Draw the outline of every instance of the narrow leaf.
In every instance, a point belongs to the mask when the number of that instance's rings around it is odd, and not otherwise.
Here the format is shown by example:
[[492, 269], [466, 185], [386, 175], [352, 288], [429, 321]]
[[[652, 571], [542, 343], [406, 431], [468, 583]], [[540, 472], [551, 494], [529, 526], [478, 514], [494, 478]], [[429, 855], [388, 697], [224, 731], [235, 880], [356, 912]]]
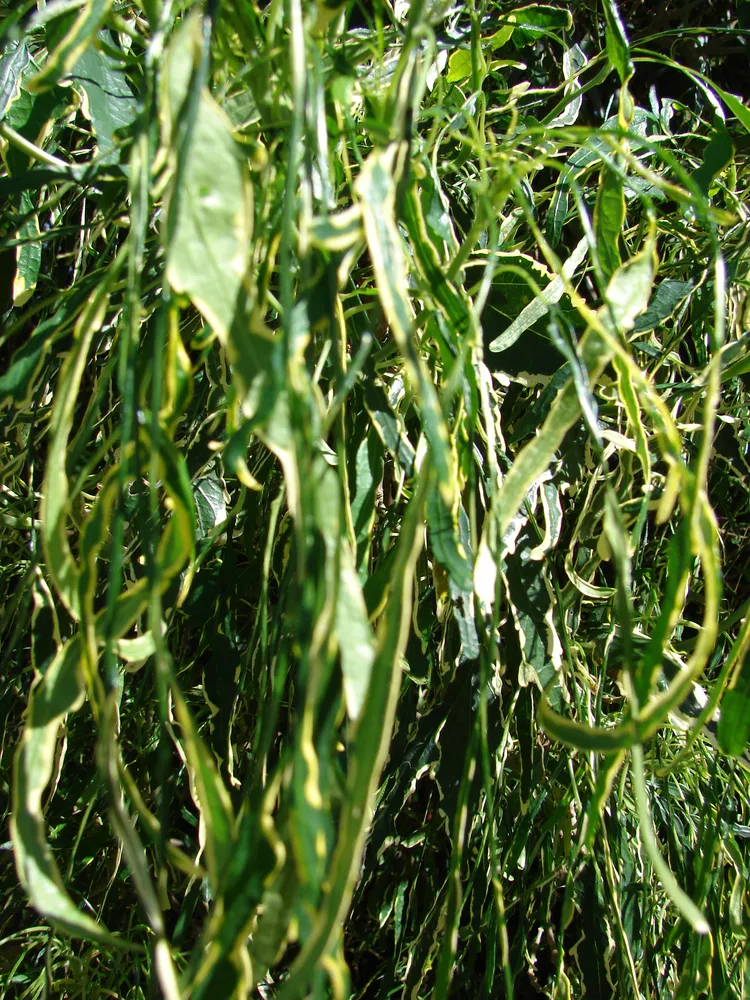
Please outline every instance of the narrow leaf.
[[41, 71], [32, 78], [27, 85], [30, 91], [38, 93], [51, 88], [71, 70], [98, 32], [112, 5], [112, 0], [85, 0], [81, 7], [80, 11], [67, 32], [58, 42], [54, 49], [49, 55]]
[[526, 330], [532, 326], [548, 312], [550, 305], [559, 302], [565, 292], [566, 285], [571, 279], [586, 256], [589, 242], [584, 237], [576, 246], [574, 250], [564, 263], [560, 274], [553, 279], [542, 292], [527, 305], [509, 327], [489, 344], [489, 351], [500, 352], [512, 346]]
[[[187, 143], [180, 144], [176, 175], [169, 197], [166, 231], [168, 280], [175, 290], [187, 294], [212, 326], [224, 345], [228, 347], [234, 315], [243, 297], [243, 284], [249, 260], [252, 219], [252, 198], [248, 175], [228, 119], [206, 89], [202, 89]], [[170, 121], [178, 122], [190, 84], [195, 46], [200, 42], [200, 27], [195, 18], [189, 17], [171, 41], [165, 68], [165, 102]]]

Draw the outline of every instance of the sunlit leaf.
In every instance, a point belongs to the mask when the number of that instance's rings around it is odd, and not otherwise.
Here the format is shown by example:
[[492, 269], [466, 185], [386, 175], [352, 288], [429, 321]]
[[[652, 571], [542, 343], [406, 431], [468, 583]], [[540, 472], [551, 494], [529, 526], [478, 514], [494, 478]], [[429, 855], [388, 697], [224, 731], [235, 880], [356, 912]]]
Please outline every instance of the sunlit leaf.
[[[248, 177], [239, 146], [232, 135], [229, 121], [207, 91], [201, 90], [184, 139], [177, 153], [176, 170], [166, 217], [166, 238], [168, 246], [167, 275], [174, 289], [189, 296], [225, 344], [229, 343], [232, 323], [242, 295], [249, 254], [252, 223], [252, 200]], [[190, 90], [195, 54], [200, 43], [200, 28], [195, 18], [188, 18], [171, 42], [165, 69], [165, 102], [170, 121], [174, 130]]]
[[8, 45], [3, 55], [0, 59], [0, 120], [5, 119], [12, 102], [20, 96], [20, 85], [23, 74], [29, 63], [30, 57], [26, 42], [16, 40]]
[[72, 23], [65, 26], [65, 32], [48, 57], [42, 69], [27, 83], [31, 92], [41, 92], [50, 88], [69, 72], [86, 50], [90, 42], [96, 35], [109, 11], [112, 0], [84, 0]]
[[627, 83], [634, 71], [634, 66], [630, 55], [629, 44], [619, 11], [614, 0], [604, 0], [603, 6], [606, 24], [606, 41], [607, 53], [611, 63], [616, 70], [623, 85]]
[[77, 638], [66, 643], [37, 684], [30, 701], [28, 722], [15, 761], [11, 830], [19, 877], [34, 905], [42, 915], [67, 932], [86, 939], [114, 944], [118, 943], [102, 924], [78, 908], [67, 892], [45, 834], [42, 806], [42, 795], [52, 775], [58, 731], [68, 713], [75, 711], [84, 703], [84, 688], [81, 673], [81, 643]]
[[85, 113], [91, 118], [100, 155], [106, 163], [116, 159], [117, 142], [115, 132], [132, 124], [137, 112], [137, 103], [123, 71], [109, 54], [90, 46], [82, 53], [71, 74], [76, 84], [86, 95]]

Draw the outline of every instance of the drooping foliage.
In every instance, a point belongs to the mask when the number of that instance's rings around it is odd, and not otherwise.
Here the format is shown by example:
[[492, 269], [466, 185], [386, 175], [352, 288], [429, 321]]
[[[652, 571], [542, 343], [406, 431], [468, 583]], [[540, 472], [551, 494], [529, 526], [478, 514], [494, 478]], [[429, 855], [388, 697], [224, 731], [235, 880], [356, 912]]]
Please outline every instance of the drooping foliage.
[[747, 548], [750, 338], [748, 208], [747, 5], [611, 3], [317, 2], [30, 0], [1, 4], [0, 113], [2, 232], [0, 443], [2, 808], [9, 824], [1, 870], [0, 981], [10, 996], [222, 997], [744, 997], [750, 993], [748, 883], [750, 699]]

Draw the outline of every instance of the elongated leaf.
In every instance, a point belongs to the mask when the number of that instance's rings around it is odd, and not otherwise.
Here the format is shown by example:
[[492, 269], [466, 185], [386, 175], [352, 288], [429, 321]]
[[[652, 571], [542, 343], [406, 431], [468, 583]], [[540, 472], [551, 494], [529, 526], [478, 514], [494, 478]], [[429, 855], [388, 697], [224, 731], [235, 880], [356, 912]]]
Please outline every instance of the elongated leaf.
[[411, 474], [415, 460], [415, 451], [407, 435], [402, 418], [394, 412], [381, 385], [368, 383], [365, 388], [365, 404], [374, 426], [383, 443], [390, 453], [399, 463], [407, 475]]
[[431, 292], [441, 307], [450, 333], [456, 344], [465, 347], [467, 338], [471, 344], [478, 344], [480, 339], [477, 324], [468, 296], [455, 284], [448, 280], [445, 270], [441, 263], [438, 249], [432, 241], [423, 212], [421, 201], [415, 188], [412, 188], [404, 200], [405, 219], [411, 240], [415, 258]]
[[377, 633], [377, 654], [366, 701], [357, 729], [354, 765], [348, 785], [348, 796], [329, 881], [330, 887], [312, 933], [293, 965], [288, 978], [279, 993], [280, 1000], [292, 1000], [304, 994], [320, 956], [327, 951], [340, 932], [341, 921], [349, 905], [357, 878], [367, 830], [369, 809], [376, 793], [378, 780], [388, 750], [400, 685], [401, 661], [406, 644], [412, 601], [412, 581], [414, 566], [422, 544], [422, 533], [419, 529], [423, 514], [424, 490], [422, 486], [411, 501], [400, 534], [395, 564], [391, 574], [391, 595]]
[[591, 726], [568, 719], [550, 708], [546, 699], [541, 697], [538, 710], [538, 721], [547, 734], [560, 742], [585, 752], [595, 752], [609, 754], [614, 754], [633, 746], [637, 738], [637, 732], [632, 723], [625, 723], [610, 729]]
[[518, 637], [522, 663], [519, 669], [519, 684], [524, 687], [531, 683], [537, 684], [541, 690], [547, 690], [547, 694], [553, 704], [559, 707], [560, 701], [558, 693], [553, 690], [554, 678], [561, 665], [562, 648], [552, 620], [552, 604], [551, 587], [545, 573], [541, 572], [538, 563], [531, 558], [532, 536], [527, 525], [515, 543], [515, 557], [506, 568], [509, 600]]
[[686, 297], [694, 286], [694, 282], [671, 279], [664, 279], [657, 287], [644, 313], [637, 318], [633, 328], [636, 333], [646, 332], [657, 327], [674, 313], [677, 307]]
[[68, 73], [82, 55], [91, 41], [97, 34], [112, 5], [112, 0], [85, 0], [79, 12], [65, 34], [58, 42], [54, 49], [49, 55], [41, 71], [28, 82], [28, 89], [33, 92], [41, 92], [49, 89]]
[[[497, 525], [498, 537], [502, 538], [510, 525], [531, 486], [547, 469], [554, 453], [581, 412], [576, 387], [569, 381], [555, 399], [544, 422], [535, 439], [522, 449], [493, 499], [493, 511]], [[627, 330], [631, 329], [637, 317], [646, 307], [652, 286], [656, 263], [653, 245], [650, 241], [645, 250], [618, 269], [609, 283], [606, 294], [606, 306], [601, 307], [599, 315], [603, 324]], [[579, 351], [582, 368], [594, 381], [610, 361], [612, 351], [595, 330], [589, 329], [580, 342]]]
[[578, 75], [585, 67], [587, 62], [586, 56], [578, 45], [575, 44], [565, 50], [563, 57], [563, 70], [567, 83], [565, 92], [569, 99], [567, 106], [556, 116], [549, 121], [550, 127], [569, 126], [575, 124], [579, 115], [583, 101]]
[[93, 337], [103, 323], [109, 301], [110, 289], [124, 263], [125, 254], [122, 250], [107, 270], [75, 326], [74, 347], [62, 367], [58, 381], [58, 391], [51, 421], [51, 438], [42, 506], [42, 535], [49, 572], [64, 603], [75, 619], [80, 615], [77, 589], [77, 568], [71, 551], [67, 533], [70, 500], [66, 464], [66, 451], [74, 417], [75, 405]]
[[738, 119], [748, 132], [750, 132], [750, 111], [741, 98], [712, 84], [713, 89], [715, 90], [730, 110]]
[[110, 55], [90, 45], [83, 53], [73, 69], [72, 75], [77, 86], [86, 96], [85, 112], [92, 122], [101, 158], [106, 163], [117, 161], [117, 142], [114, 134], [116, 130], [132, 125], [137, 112], [137, 102], [127, 81], [125, 74]]
[[358, 718], [365, 702], [375, 656], [374, 636], [369, 622], [360, 582], [355, 571], [354, 560], [347, 544], [342, 540], [340, 550], [340, 575], [338, 585], [335, 626], [340, 651], [345, 699], [349, 718], [354, 720]]
[[603, 0], [603, 6], [606, 24], [606, 41], [607, 53], [611, 63], [618, 73], [622, 85], [626, 84], [634, 72], [634, 66], [630, 54], [629, 46], [625, 30], [618, 10], [614, 0]]
[[718, 729], [718, 740], [723, 751], [731, 756], [738, 757], [742, 755], [750, 743], [750, 668], [748, 664], [750, 658], [746, 658], [733, 679], [733, 685], [725, 692], [721, 706], [721, 717]]
[[688, 922], [696, 933], [704, 935], [710, 933], [710, 926], [703, 914], [679, 885], [660, 852], [657, 844], [647, 798], [643, 764], [643, 753], [640, 746], [634, 746], [633, 751], [633, 769], [635, 793], [640, 820], [640, 835], [656, 872], [669, 896], [681, 914]]
[[434, 385], [414, 344], [413, 311], [406, 292], [406, 263], [399, 233], [395, 223], [396, 178], [393, 173], [400, 149], [394, 144], [386, 150], [376, 150], [370, 154], [357, 181], [356, 192], [361, 204], [366, 235], [382, 305], [397, 344], [403, 355], [410, 381], [420, 400], [426, 436], [429, 443], [439, 489], [446, 504], [452, 508], [456, 498], [455, 464], [448, 432]]
[[570, 281], [585, 258], [589, 242], [584, 238], [579, 242], [569, 258], [564, 262], [560, 274], [527, 305], [509, 327], [489, 344], [489, 351], [500, 352], [512, 346], [522, 334], [547, 313], [550, 305], [559, 302], [565, 292], [566, 282]]
[[84, 699], [84, 688], [80, 665], [82, 649], [80, 639], [76, 636], [62, 647], [42, 678], [37, 683], [30, 697], [26, 728], [15, 757], [11, 830], [18, 874], [33, 904], [41, 914], [67, 933], [90, 940], [128, 947], [128, 943], [113, 937], [103, 925], [79, 909], [67, 893], [46, 837], [42, 808], [42, 795], [53, 773], [55, 747], [59, 730], [67, 715], [81, 707]]
[[557, 247], [559, 243], [563, 227], [567, 218], [570, 204], [570, 194], [562, 178], [556, 187], [546, 220], [546, 238], [553, 249]]
[[383, 476], [383, 447], [380, 436], [371, 430], [362, 440], [357, 450], [355, 465], [354, 494], [351, 504], [351, 513], [357, 551], [357, 566], [362, 572], [366, 571], [366, 558], [369, 551], [370, 535], [375, 515], [377, 491]]
[[0, 121], [6, 118], [9, 109], [13, 101], [19, 96], [21, 79], [31, 59], [25, 41], [13, 41], [7, 47], [0, 61]]
[[[173, 289], [188, 295], [215, 330], [224, 345], [228, 347], [234, 315], [243, 296], [243, 285], [249, 258], [252, 223], [252, 191], [240, 150], [232, 135], [230, 122], [206, 89], [201, 89], [192, 121], [187, 122], [187, 140], [180, 144], [175, 177], [170, 194], [165, 235], [168, 248], [167, 275]], [[164, 111], [172, 129], [176, 129], [187, 97], [202, 38], [198, 19], [191, 17], [185, 20], [170, 44], [165, 68]]]
[[605, 280], [609, 280], [622, 262], [620, 250], [620, 237], [624, 227], [626, 212], [623, 178], [619, 171], [605, 165], [602, 169], [594, 217], [597, 253], [598, 258]]
[[173, 684], [172, 688], [176, 714], [182, 733], [186, 758], [205, 833], [206, 855], [214, 889], [218, 888], [222, 872], [229, 866], [235, 847], [235, 821], [230, 799], [212, 758], [206, 749], [197, 731], [191, 714], [177, 685]]
[[[41, 237], [38, 226], [38, 217], [34, 214], [18, 231], [19, 238], [30, 241], [19, 245], [16, 249], [16, 273], [13, 286], [14, 305], [19, 308], [31, 297], [36, 287], [41, 265], [42, 252]], [[29, 192], [23, 192], [21, 196], [21, 211], [25, 214], [31, 212], [34, 207], [34, 202]]]
[[458, 520], [446, 506], [438, 490], [435, 486], [430, 492], [427, 503], [427, 516], [430, 532], [430, 541], [435, 556], [448, 572], [451, 579], [460, 592], [470, 592], [472, 588], [472, 567], [469, 555], [459, 537], [458, 530]]
[[693, 179], [698, 185], [704, 194], [708, 195], [709, 189], [713, 180], [732, 160], [734, 153], [734, 147], [730, 136], [726, 128], [720, 127], [713, 132], [705, 148], [702, 162], [699, 168], [693, 172]]

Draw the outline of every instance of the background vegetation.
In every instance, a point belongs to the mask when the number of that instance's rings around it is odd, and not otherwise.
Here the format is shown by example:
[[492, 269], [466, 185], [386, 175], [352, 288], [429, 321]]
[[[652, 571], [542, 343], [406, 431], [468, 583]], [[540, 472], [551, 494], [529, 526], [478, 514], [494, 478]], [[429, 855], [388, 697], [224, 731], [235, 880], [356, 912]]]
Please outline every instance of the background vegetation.
[[2, 334], [0, 485], [0, 807], [8, 830], [0, 857], [0, 984], [8, 997], [534, 997], [748, 997], [750, 851], [748, 618], [749, 112], [737, 90], [747, 84], [748, 3], [615, 3], [353, 2], [338, 11], [321, 2], [17, 0], [2, 3], [0, 79]]

